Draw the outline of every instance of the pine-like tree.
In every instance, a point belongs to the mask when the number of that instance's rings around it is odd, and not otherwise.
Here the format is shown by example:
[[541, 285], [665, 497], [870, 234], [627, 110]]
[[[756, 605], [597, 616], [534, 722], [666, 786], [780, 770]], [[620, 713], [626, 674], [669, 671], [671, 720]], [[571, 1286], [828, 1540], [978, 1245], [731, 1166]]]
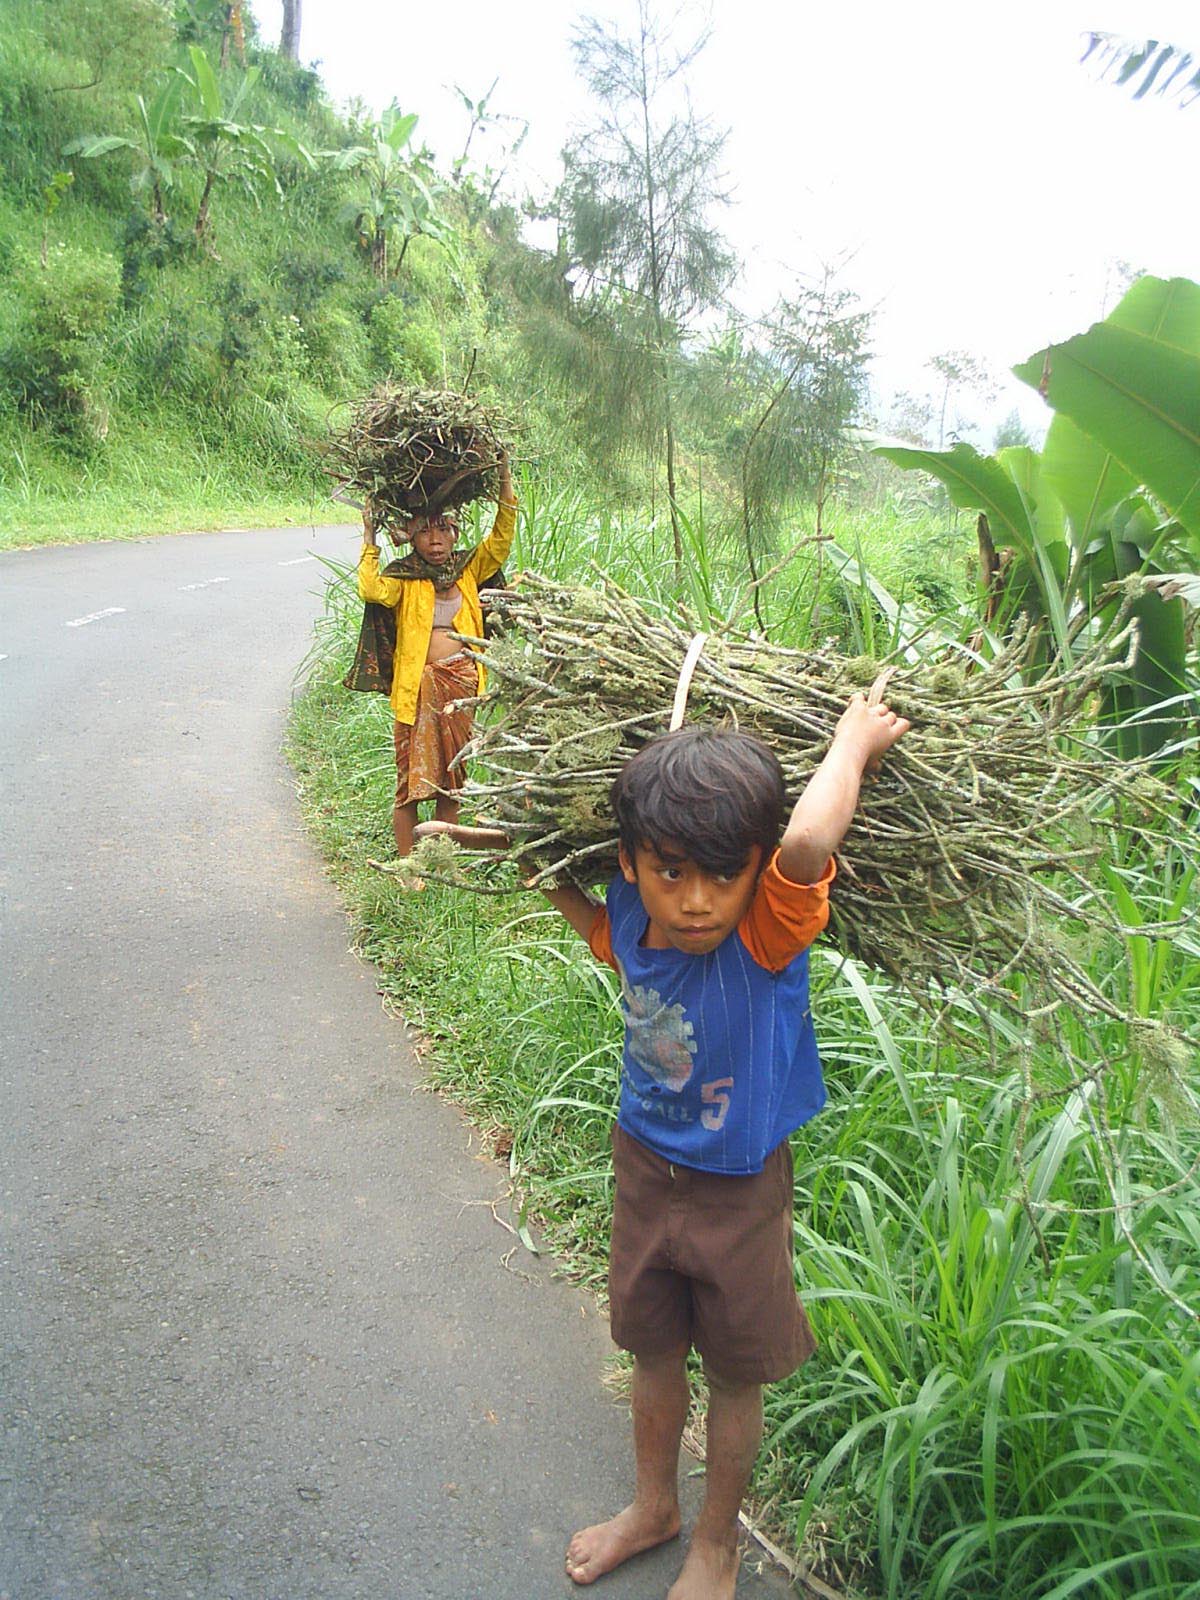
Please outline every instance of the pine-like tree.
[[726, 136], [695, 115], [685, 94], [684, 75], [707, 41], [704, 34], [685, 49], [674, 49], [640, 0], [635, 31], [626, 36], [615, 25], [588, 18], [576, 29], [572, 44], [580, 75], [599, 104], [599, 116], [564, 152], [565, 174], [556, 205], [580, 294], [604, 307], [603, 326], [616, 340], [607, 363], [615, 387], [626, 395], [664, 454], [677, 573], [682, 569], [682, 542], [677, 507], [677, 452], [675, 414], [675, 365], [684, 335], [695, 316], [718, 303], [734, 272], [734, 256], [710, 221], [713, 210], [728, 200], [718, 167]]

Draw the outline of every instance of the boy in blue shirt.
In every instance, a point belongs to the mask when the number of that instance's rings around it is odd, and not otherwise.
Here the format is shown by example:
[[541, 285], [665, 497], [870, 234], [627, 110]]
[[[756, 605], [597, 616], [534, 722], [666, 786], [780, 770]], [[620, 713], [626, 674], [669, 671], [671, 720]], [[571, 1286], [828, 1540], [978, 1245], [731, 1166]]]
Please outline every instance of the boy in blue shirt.
[[587, 1585], [632, 1556], [679, 1533], [678, 1454], [689, 1403], [686, 1358], [693, 1345], [702, 1357], [709, 1388], [705, 1498], [684, 1564], [667, 1600], [733, 1600], [738, 1572], [738, 1516], [762, 1437], [762, 1383], [785, 1378], [814, 1351], [813, 1337], [793, 1285], [791, 1132], [821, 1109], [825, 1096], [809, 1007], [806, 950], [827, 922], [833, 859], [856, 810], [861, 781], [910, 725], [887, 708], [855, 694], [782, 833], [785, 784], [777, 759], [759, 740], [732, 730], [688, 727], [653, 740], [626, 763], [613, 788], [622, 866], [602, 908], [573, 886], [551, 891], [547, 897], [620, 977], [626, 1032], [619, 1111], [613, 1137], [616, 1181], [609, 1282], [613, 1338], [633, 1353], [634, 1499], [618, 1516], [576, 1533], [565, 1556], [567, 1574]]
[[[613, 1131], [615, 1190], [609, 1285], [612, 1336], [634, 1356], [632, 1400], [636, 1473], [634, 1501], [614, 1518], [575, 1533], [566, 1555], [566, 1574], [587, 1586], [632, 1556], [678, 1536], [678, 1456], [689, 1404], [686, 1362], [690, 1347], [700, 1352], [709, 1388], [705, 1496], [684, 1564], [667, 1600], [734, 1600], [738, 1568], [738, 1516], [762, 1438], [762, 1384], [789, 1376], [813, 1351], [815, 1342], [794, 1288], [790, 1133], [821, 1109], [825, 1096], [809, 1005], [807, 949], [826, 924], [834, 855], [855, 813], [862, 778], [909, 728], [908, 720], [855, 694], [837, 725], [831, 745], [786, 822], [784, 778], [775, 755], [757, 739], [733, 730], [692, 726], [653, 739], [624, 765], [611, 792], [620, 833], [620, 867], [602, 907], [575, 886], [546, 891], [548, 899], [620, 978], [626, 1029], [618, 1119]], [[433, 822], [417, 832], [447, 831], [480, 844], [471, 831]]]

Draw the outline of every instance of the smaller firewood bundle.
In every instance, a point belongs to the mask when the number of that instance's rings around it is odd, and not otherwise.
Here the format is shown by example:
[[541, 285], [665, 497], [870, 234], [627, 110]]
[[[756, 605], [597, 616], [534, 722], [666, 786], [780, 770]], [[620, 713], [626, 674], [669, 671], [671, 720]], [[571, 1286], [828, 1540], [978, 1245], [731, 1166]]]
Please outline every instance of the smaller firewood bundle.
[[372, 497], [378, 528], [402, 538], [414, 514], [452, 510], [482, 497], [497, 497], [505, 425], [496, 408], [457, 392], [384, 384], [352, 407], [349, 422], [330, 441], [328, 470], [343, 489], [361, 498]]

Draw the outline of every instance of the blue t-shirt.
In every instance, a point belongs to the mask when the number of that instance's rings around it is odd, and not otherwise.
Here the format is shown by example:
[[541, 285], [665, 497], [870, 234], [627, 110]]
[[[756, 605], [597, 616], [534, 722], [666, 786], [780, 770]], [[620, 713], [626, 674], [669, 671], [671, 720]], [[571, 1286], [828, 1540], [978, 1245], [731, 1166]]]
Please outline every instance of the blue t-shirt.
[[767, 1156], [789, 1133], [820, 1111], [826, 1098], [810, 1010], [807, 945], [824, 924], [826, 892], [833, 865], [817, 886], [791, 885], [772, 861], [762, 875], [750, 913], [714, 951], [704, 955], [642, 946], [649, 921], [637, 889], [618, 874], [608, 889], [605, 912], [589, 942], [606, 959], [604, 932], [620, 980], [625, 1036], [618, 1123], [624, 1130], [669, 1161], [715, 1173], [743, 1175], [760, 1171]]

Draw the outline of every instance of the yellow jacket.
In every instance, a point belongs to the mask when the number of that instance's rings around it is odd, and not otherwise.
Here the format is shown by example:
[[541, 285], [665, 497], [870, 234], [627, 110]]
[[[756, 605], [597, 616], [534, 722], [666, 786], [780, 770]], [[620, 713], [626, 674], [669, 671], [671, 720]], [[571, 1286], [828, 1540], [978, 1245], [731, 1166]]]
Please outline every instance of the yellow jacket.
[[[411, 726], [415, 720], [420, 679], [425, 666], [432, 629], [435, 594], [434, 584], [430, 580], [390, 578], [380, 573], [378, 546], [364, 544], [357, 571], [358, 594], [362, 600], [392, 606], [396, 612], [397, 636], [390, 701], [396, 721]], [[516, 503], [500, 502], [491, 535], [479, 545], [457, 581], [463, 601], [453, 623], [455, 631], [478, 638], [483, 637], [483, 618], [477, 585], [500, 569], [511, 547], [516, 527]], [[482, 665], [478, 667], [478, 680], [481, 693], [487, 679]]]

